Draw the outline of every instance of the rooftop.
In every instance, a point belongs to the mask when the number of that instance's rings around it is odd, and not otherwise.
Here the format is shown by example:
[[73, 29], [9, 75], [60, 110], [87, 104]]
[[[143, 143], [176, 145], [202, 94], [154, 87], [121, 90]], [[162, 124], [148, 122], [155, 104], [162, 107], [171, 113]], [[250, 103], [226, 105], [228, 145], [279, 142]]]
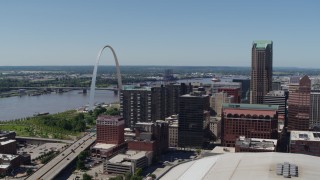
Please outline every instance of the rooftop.
[[92, 147], [95, 149], [107, 149], [105, 150], [112, 148], [116, 146], [116, 144], [109, 144], [101, 143], [97, 143]]
[[274, 151], [277, 144], [277, 140], [275, 139], [266, 139], [252, 138], [248, 138], [240, 137], [236, 142], [236, 146], [241, 146], [239, 147], [243, 148], [257, 149], [270, 150]]
[[291, 131], [290, 138], [290, 140], [298, 140], [315, 141], [320, 141], [320, 132], [312, 131]]
[[16, 142], [16, 140], [8, 140], [6, 141], [0, 142], [0, 145], [4, 145], [14, 142]]
[[126, 90], [140, 90], [151, 91], [151, 87], [147, 86], [142, 86], [130, 85], [126, 85], [121, 89]]
[[279, 105], [272, 105], [256, 104], [244, 104], [228, 103], [223, 103], [222, 106], [224, 108], [242, 109], [246, 109], [263, 110], [278, 110]]
[[121, 163], [127, 165], [130, 160], [136, 160], [141, 158], [145, 156], [148, 152], [146, 151], [135, 151], [129, 150], [124, 154], [119, 154], [110, 159], [109, 162], [114, 163]]
[[0, 159], [4, 161], [10, 161], [18, 157], [19, 155], [4, 154], [0, 154]]
[[235, 179], [240, 180], [257, 179], [261, 180], [278, 179], [284, 179], [284, 177], [276, 174], [277, 168], [277, 164], [287, 162], [296, 164], [299, 168], [299, 176], [291, 178], [296, 180], [303, 179], [318, 179], [320, 175], [319, 166], [320, 168], [320, 157], [300, 154], [287, 153], [265, 152], [259, 153], [230, 153], [212, 156], [196, 160], [181, 164], [173, 168], [160, 179], [165, 180], [177, 179], [182, 180], [198, 180], [221, 179]]
[[274, 43], [272, 41], [268, 40], [257, 40], [252, 43], [255, 44], [256, 44], [256, 49], [266, 49], [266, 48], [268, 45], [272, 45]]

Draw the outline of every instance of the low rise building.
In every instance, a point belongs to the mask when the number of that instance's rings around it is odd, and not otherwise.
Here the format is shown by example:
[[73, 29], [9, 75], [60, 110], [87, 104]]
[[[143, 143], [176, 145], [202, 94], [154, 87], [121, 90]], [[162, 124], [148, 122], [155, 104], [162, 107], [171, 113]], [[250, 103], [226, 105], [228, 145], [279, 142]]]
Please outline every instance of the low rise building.
[[16, 135], [17, 134], [13, 131], [1, 131], [0, 129], [0, 141], [4, 141], [12, 139], [15, 139]]
[[235, 148], [235, 152], [274, 152], [276, 151], [277, 141], [276, 139], [268, 139], [250, 138], [246, 138], [243, 136], [242, 136], [236, 140]]
[[19, 155], [4, 154], [0, 154], [0, 175], [5, 175], [9, 173], [14, 169], [18, 168], [20, 165], [20, 160]]
[[290, 138], [289, 151], [292, 153], [298, 153], [305, 154], [309, 155], [320, 156], [320, 132], [310, 131], [291, 131]]
[[114, 157], [110, 159], [105, 161], [103, 168], [103, 172], [106, 174], [124, 174], [129, 173], [134, 174], [137, 167], [142, 169], [148, 166], [152, 163], [152, 156], [153, 156], [152, 152], [146, 151], [134, 151], [130, 150], [123, 154], [119, 154]]
[[9, 140], [8, 140], [0, 142], [0, 153], [3, 154], [17, 154], [17, 150], [16, 145], [17, 147], [16, 142], [16, 140], [11, 140], [13, 139]]

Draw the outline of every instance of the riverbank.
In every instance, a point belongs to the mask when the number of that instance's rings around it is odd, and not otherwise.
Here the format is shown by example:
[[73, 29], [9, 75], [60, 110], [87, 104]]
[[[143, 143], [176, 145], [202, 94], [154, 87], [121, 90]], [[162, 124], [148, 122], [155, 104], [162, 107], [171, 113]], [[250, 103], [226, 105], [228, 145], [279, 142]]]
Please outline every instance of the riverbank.
[[[76, 110], [66, 111], [66, 112], [41, 116], [30, 117], [16, 120], [6, 121], [1, 122], [0, 126], [0, 130], [11, 131], [15, 131], [18, 136], [35, 137], [44, 138], [50, 138], [61, 139], [72, 140], [79, 136], [81, 136], [84, 131], [89, 128], [94, 124], [93, 119], [89, 114], [78, 113]], [[91, 119], [91, 123], [87, 123], [86, 121]]]

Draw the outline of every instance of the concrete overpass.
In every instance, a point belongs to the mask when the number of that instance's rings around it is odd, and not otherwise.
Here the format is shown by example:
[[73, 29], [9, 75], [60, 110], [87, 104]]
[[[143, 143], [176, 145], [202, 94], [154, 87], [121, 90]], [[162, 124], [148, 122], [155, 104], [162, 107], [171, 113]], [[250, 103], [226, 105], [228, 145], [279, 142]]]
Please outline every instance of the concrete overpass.
[[34, 144], [38, 142], [41, 143], [58, 143], [60, 142], [70, 144], [74, 142], [75, 141], [69, 140], [54, 139], [48, 138], [44, 138], [30, 137], [16, 136], [16, 140], [22, 142], [20, 141], [25, 141], [25, 142]]
[[53, 179], [63, 170], [74, 160], [75, 160], [80, 153], [81, 152], [89, 147], [95, 142], [96, 138], [95, 133], [90, 133], [88, 134], [72, 144], [70, 146], [49, 162], [43, 166], [26, 179], [27, 180], [49, 180]]

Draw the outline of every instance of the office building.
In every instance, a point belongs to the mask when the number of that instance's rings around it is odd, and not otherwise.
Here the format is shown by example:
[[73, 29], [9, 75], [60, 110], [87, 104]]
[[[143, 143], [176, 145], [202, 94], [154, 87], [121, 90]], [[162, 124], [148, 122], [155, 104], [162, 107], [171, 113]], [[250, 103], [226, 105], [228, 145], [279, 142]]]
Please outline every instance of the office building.
[[251, 70], [250, 93], [250, 103], [253, 104], [263, 104], [263, 98], [268, 92], [272, 90], [272, 86], [273, 58], [273, 42], [271, 41], [267, 41], [261, 40], [263, 41], [254, 41], [252, 47], [252, 61]]
[[291, 131], [290, 136], [289, 151], [292, 153], [297, 153], [311, 155], [316, 156], [320, 156], [320, 132], [310, 131]]
[[241, 82], [213, 82], [212, 85], [212, 92], [211, 92], [212, 94], [220, 92], [217, 90], [220, 88], [240, 88], [240, 90], [242, 89], [241, 86]]
[[228, 146], [234, 147], [237, 137], [244, 136], [248, 138], [276, 139], [277, 139], [278, 115], [278, 105], [248, 104], [223, 104], [222, 111], [222, 145], [230, 147]]
[[232, 103], [240, 103], [241, 101], [241, 92], [240, 88], [232, 87], [220, 87], [222, 88], [218, 88], [218, 92], [224, 92], [228, 94], [228, 96], [233, 96], [234, 98]]
[[273, 81], [272, 84], [272, 91], [278, 91], [282, 89], [281, 86], [281, 82], [279, 81]]
[[16, 140], [15, 140], [9, 139], [11, 140], [8, 140], [0, 142], [0, 154], [10, 154], [14, 155], [17, 154], [17, 147]]
[[179, 84], [171, 84], [163, 85], [155, 87], [146, 87], [128, 86], [124, 86], [123, 90], [121, 90], [120, 97], [120, 115], [125, 119], [125, 123], [126, 127], [132, 127], [138, 122], [156, 122], [156, 120], [163, 120], [167, 117], [173, 114], [177, 114], [179, 109], [179, 97], [184, 94], [188, 93], [192, 91], [192, 86], [183, 83]]
[[219, 117], [210, 117], [210, 123], [209, 128], [210, 126], [210, 131], [213, 133], [216, 138], [216, 139], [220, 139], [221, 137], [221, 118]]
[[250, 79], [233, 79], [233, 82], [236, 82], [241, 83], [241, 102], [244, 103], [249, 103], [250, 101], [249, 102], [250, 96]]
[[11, 175], [11, 172], [20, 166], [20, 159], [19, 155], [4, 154], [0, 154], [0, 176]]
[[139, 168], [143, 169], [151, 164], [152, 160], [152, 152], [144, 151], [135, 151], [129, 150], [124, 153], [121, 153], [104, 162], [103, 167], [103, 172], [106, 174], [123, 174], [121, 175], [130, 174], [134, 174], [137, 168]]
[[0, 130], [0, 141], [7, 141], [5, 140], [15, 139], [16, 135], [17, 134], [13, 131], [4, 131]]
[[311, 95], [310, 99], [311, 103], [310, 120], [310, 129], [312, 129], [316, 126], [319, 127], [320, 125], [320, 91], [314, 91], [310, 93], [312, 94]]
[[277, 143], [277, 139], [269, 139], [251, 138], [247, 138], [243, 136], [240, 136], [236, 141], [235, 148], [235, 152], [276, 152]]
[[287, 106], [288, 92], [282, 91], [271, 91], [266, 95], [264, 97], [264, 104], [273, 105], [277, 105], [279, 106], [278, 111], [278, 129], [283, 129], [280, 127], [283, 127], [287, 118]]
[[180, 96], [179, 116], [178, 139], [178, 143], [179, 147], [202, 147], [205, 140], [204, 136], [205, 132], [205, 129], [209, 129], [209, 122], [210, 118], [209, 109], [209, 96], [197, 92], [193, 92], [193, 93]]
[[220, 117], [222, 112], [221, 109], [222, 111], [222, 104], [225, 103], [230, 103], [234, 102], [234, 96], [227, 96], [229, 95], [225, 92], [220, 92], [218, 93], [214, 93], [210, 98], [210, 107], [214, 112], [216, 115], [216, 116]]
[[140, 122], [152, 122], [151, 115], [151, 87], [144, 87], [128, 86], [124, 86], [122, 90], [120, 92], [120, 116], [124, 117], [126, 127], [132, 127], [135, 123]]
[[305, 130], [309, 130], [309, 123], [310, 117], [309, 119], [310, 109], [310, 102], [311, 86], [311, 82], [308, 76], [306, 74], [301, 80], [300, 78], [299, 84], [291, 84], [289, 87], [288, 111], [288, 130], [299, 130], [303, 131]]
[[168, 141], [169, 137], [169, 125], [166, 121], [158, 120], [154, 123], [138, 122], [134, 127], [135, 137], [132, 138], [127, 140], [129, 150], [146, 151], [152, 151], [155, 157], [159, 157], [163, 152], [167, 151], [169, 143]]
[[122, 144], [124, 141], [124, 120], [122, 117], [118, 116], [101, 115], [97, 118], [96, 122], [97, 134], [97, 138], [96, 142], [98, 143], [115, 144]]
[[166, 118], [165, 121], [169, 123], [169, 147], [178, 147], [178, 128], [179, 124], [178, 123], [178, 119], [177, 115], [173, 115], [171, 116]]

